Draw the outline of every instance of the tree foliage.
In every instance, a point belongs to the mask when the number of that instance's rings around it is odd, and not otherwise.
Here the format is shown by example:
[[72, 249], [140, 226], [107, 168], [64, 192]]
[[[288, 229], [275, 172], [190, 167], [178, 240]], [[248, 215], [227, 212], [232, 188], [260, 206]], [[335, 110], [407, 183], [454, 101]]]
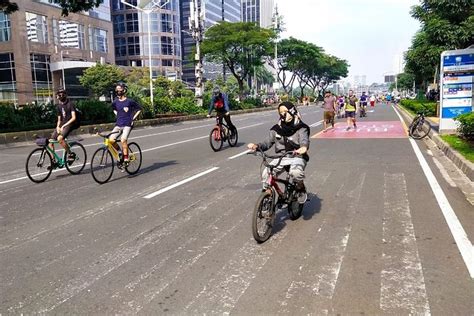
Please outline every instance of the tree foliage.
[[422, 0], [420, 4], [412, 7], [411, 14], [413, 17], [421, 22], [421, 28], [414, 37], [410, 48], [405, 55], [406, 64], [405, 71], [414, 74], [416, 83], [424, 85], [435, 77], [436, 70], [439, 66], [441, 52], [445, 50], [460, 49], [466, 48], [470, 45], [474, 43], [474, 2], [471, 0]]
[[80, 83], [85, 87], [89, 89], [93, 92], [95, 96], [99, 97], [103, 95], [107, 96], [111, 90], [113, 90], [116, 83], [123, 81], [125, 81], [125, 73], [122, 69], [115, 65], [104, 64], [96, 64], [96, 65], [85, 70], [83, 74], [79, 79]]
[[[70, 13], [75, 13], [83, 11], [87, 11], [94, 8], [99, 6], [104, 0], [49, 0], [49, 2], [60, 5], [62, 9], [62, 15], [66, 16]], [[9, 0], [0, 0], [0, 10], [6, 13], [12, 13], [18, 10], [18, 6], [16, 3]]]
[[281, 40], [278, 44], [278, 79], [285, 93], [289, 93], [292, 89], [294, 82], [298, 81], [301, 97], [305, 92], [305, 88], [309, 87], [314, 92], [326, 89], [328, 85], [335, 81], [347, 76], [348, 70], [348, 64], [346, 61], [325, 53], [323, 48], [319, 47], [314, 44], [291, 37], [290, 38]]
[[261, 28], [253, 23], [249, 22], [229, 23], [231, 22], [220, 22], [207, 30], [202, 45], [202, 53], [209, 61], [221, 63], [225, 64], [236, 79], [239, 85], [240, 97], [243, 98], [244, 90], [244, 80], [254, 68], [263, 65], [263, 58], [271, 54], [273, 49], [272, 40], [276, 37], [273, 30]]

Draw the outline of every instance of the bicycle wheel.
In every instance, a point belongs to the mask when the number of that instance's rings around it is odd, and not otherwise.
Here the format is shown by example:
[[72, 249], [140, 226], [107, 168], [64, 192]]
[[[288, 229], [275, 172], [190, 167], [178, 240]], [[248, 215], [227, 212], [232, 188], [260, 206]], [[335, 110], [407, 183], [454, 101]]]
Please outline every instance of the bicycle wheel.
[[238, 139], [238, 133], [237, 129], [232, 129], [234, 130], [229, 129], [229, 135], [227, 140], [230, 147], [233, 147], [237, 145]]
[[274, 206], [272, 193], [268, 192], [262, 192], [258, 199], [253, 213], [252, 226], [252, 231], [254, 238], [258, 243], [262, 243], [266, 241], [270, 237], [273, 228], [276, 215]]
[[216, 127], [211, 130], [211, 132], [209, 138], [210, 145], [213, 150], [213, 151], [217, 152], [218, 151], [222, 148], [223, 144], [223, 139], [221, 134], [220, 133], [218, 128]]
[[133, 142], [128, 144], [129, 158], [129, 162], [125, 169], [128, 174], [133, 175], [137, 173], [140, 169], [142, 162], [142, 153], [140, 148], [138, 144]]
[[70, 148], [70, 153], [72, 153], [74, 157], [74, 160], [69, 160], [67, 155], [65, 155], [65, 164], [66, 168], [71, 174], [76, 175], [80, 173], [84, 168], [86, 164], [87, 158], [87, 153], [84, 147], [81, 143], [77, 142], [72, 142], [68, 144]]
[[417, 139], [421, 139], [427, 136], [429, 133], [431, 129], [431, 125], [426, 121], [428, 120], [421, 118], [419, 118], [414, 121], [410, 127], [409, 132], [409, 134], [412, 138]]
[[91, 162], [91, 173], [94, 180], [99, 184], [103, 184], [109, 181], [112, 176], [114, 168], [114, 160], [112, 155], [105, 146], [96, 150], [92, 157]]
[[53, 168], [53, 160], [50, 153], [44, 148], [36, 148], [31, 152], [27, 158], [26, 163], [26, 171], [28, 178], [32, 181], [36, 183], [40, 183], [45, 181], [51, 175]]
[[301, 215], [304, 207], [304, 203], [302, 204], [301, 204], [296, 200], [295, 200], [288, 204], [288, 213], [291, 220], [295, 220], [299, 218]]

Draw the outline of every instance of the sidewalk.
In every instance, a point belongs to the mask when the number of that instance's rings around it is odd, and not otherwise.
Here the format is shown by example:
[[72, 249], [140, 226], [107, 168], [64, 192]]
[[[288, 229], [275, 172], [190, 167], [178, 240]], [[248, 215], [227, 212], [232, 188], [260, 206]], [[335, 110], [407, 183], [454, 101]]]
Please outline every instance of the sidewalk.
[[[455, 150], [439, 136], [438, 132], [439, 130], [439, 119], [435, 117], [434, 118], [428, 117], [428, 121], [429, 121], [432, 128], [428, 135], [434, 142], [438, 147], [471, 181], [474, 181], [474, 163], [470, 162]], [[397, 108], [403, 116], [409, 126], [414, 116], [401, 106], [397, 104]]]
[[[5, 133], [0, 133], [0, 148], [6, 146], [13, 146], [30, 144], [38, 137], [49, 137], [53, 131], [53, 129], [42, 129], [44, 130], [39, 130]], [[186, 121], [207, 119], [206, 114], [198, 114], [196, 115], [186, 115], [140, 120], [135, 123], [135, 127], [153, 126], [165, 124], [171, 124]], [[106, 123], [104, 124], [98, 124], [81, 126], [80, 128], [72, 132], [71, 135], [76, 136], [92, 135], [105, 130], [112, 130], [116, 123]], [[275, 110], [277, 106], [268, 106], [266, 107], [234, 111], [230, 111], [232, 115]]]

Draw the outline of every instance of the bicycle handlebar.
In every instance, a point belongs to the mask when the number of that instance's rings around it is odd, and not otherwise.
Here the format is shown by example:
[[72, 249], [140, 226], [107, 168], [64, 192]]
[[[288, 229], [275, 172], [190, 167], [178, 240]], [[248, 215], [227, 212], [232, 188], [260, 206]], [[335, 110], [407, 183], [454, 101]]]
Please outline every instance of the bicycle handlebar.
[[[296, 156], [295, 151], [287, 151], [281, 154], [277, 155], [270, 155], [266, 154], [259, 148], [256, 149], [259, 151], [253, 151], [246, 153], [250, 155], [260, 156], [263, 158], [263, 162], [266, 167], [272, 167], [274, 168], [280, 165], [283, 158], [287, 157], [292, 158]], [[278, 163], [274, 165], [270, 165], [267, 161], [268, 157], [270, 159], [278, 159]]]

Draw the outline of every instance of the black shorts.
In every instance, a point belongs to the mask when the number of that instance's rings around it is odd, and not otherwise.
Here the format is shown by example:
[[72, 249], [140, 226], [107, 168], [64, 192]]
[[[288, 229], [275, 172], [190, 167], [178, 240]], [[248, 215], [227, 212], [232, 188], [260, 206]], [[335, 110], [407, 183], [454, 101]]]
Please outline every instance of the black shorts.
[[[69, 125], [64, 128], [62, 133], [60, 134], [64, 137], [62, 138], [67, 138], [70, 133], [77, 128]], [[59, 134], [56, 129], [55, 129], [51, 136], [52, 139], [57, 140]]]
[[355, 118], [355, 111], [346, 111], [345, 114], [346, 112], [346, 117], [353, 118]]

